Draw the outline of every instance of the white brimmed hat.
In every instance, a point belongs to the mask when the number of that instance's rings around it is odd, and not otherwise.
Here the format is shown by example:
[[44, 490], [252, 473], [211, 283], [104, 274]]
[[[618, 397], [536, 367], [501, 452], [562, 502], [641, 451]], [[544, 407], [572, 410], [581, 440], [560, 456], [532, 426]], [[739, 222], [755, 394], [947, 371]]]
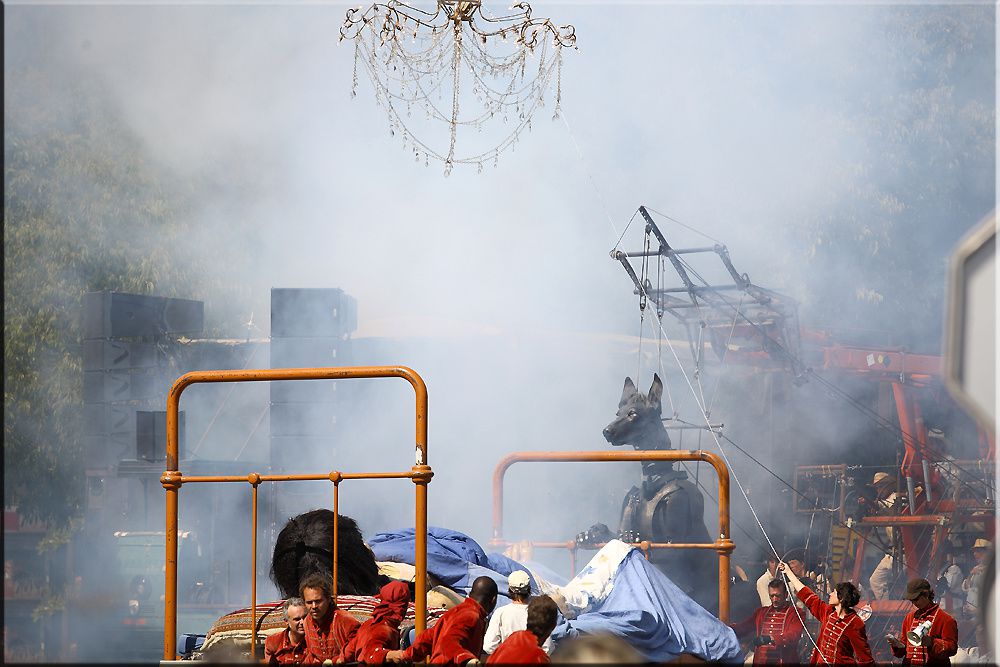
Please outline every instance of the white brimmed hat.
[[518, 570], [511, 573], [508, 577], [508, 586], [512, 589], [521, 589], [530, 588], [530, 578], [527, 572], [522, 570]]

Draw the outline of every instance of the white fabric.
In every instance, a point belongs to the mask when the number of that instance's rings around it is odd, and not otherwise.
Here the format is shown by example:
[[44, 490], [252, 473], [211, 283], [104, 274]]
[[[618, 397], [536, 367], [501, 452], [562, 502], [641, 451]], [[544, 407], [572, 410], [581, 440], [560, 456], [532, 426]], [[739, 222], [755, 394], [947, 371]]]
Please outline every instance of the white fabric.
[[[526, 630], [527, 614], [527, 605], [513, 602], [497, 609], [491, 616], [484, 638], [483, 651], [488, 654], [492, 654], [500, 644], [516, 631]], [[547, 638], [542, 647], [547, 653], [551, 651], [551, 639]]]
[[756, 587], [760, 600], [760, 606], [764, 607], [771, 606], [768, 588], [768, 584], [775, 578], [767, 568], [756, 582]]
[[553, 596], [566, 618], [571, 619], [582, 613], [590, 611], [607, 597], [613, 587], [613, 579], [621, 563], [634, 547], [614, 538], [601, 548], [581, 571], [563, 587], [536, 580], [543, 592]]
[[872, 591], [874, 599], [886, 599], [893, 579], [892, 573], [893, 563], [893, 557], [887, 554], [880, 561], [870, 576], [869, 581]]

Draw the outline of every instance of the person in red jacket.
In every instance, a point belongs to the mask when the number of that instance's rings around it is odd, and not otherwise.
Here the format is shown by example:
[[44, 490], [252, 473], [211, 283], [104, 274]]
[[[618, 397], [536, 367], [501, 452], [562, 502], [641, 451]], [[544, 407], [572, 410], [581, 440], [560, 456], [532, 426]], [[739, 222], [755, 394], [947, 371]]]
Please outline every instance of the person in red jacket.
[[916, 607], [904, 618], [901, 635], [905, 638], [908, 633], [916, 630], [926, 622], [930, 623], [929, 628], [923, 632], [921, 642], [915, 646], [908, 640], [903, 641], [891, 635], [886, 637], [895, 656], [903, 659], [903, 665], [950, 665], [950, 657], [956, 654], [958, 633], [956, 620], [934, 602], [934, 592], [928, 580], [919, 578], [909, 581], [905, 597]]
[[548, 664], [550, 660], [547, 654], [541, 647], [554, 629], [558, 618], [558, 608], [554, 601], [547, 595], [532, 597], [527, 606], [527, 629], [515, 632], [508, 636], [489, 657], [486, 664]]
[[849, 582], [839, 582], [830, 594], [829, 603], [823, 602], [816, 593], [804, 585], [783, 561], [778, 568], [787, 578], [790, 586], [813, 616], [820, 621], [820, 631], [811, 658], [811, 664], [873, 664], [873, 660], [863, 620], [855, 613], [853, 607], [860, 601], [860, 595], [856, 586]]
[[346, 646], [342, 655], [342, 662], [360, 662], [368, 664], [382, 664], [388, 651], [398, 649], [400, 641], [399, 626], [405, 615], [410, 599], [409, 588], [405, 582], [393, 581], [382, 587], [379, 594], [380, 602], [374, 609], [371, 618], [362, 623], [354, 637]]
[[779, 579], [772, 579], [767, 586], [771, 606], [758, 608], [747, 620], [731, 625], [738, 637], [753, 636], [754, 651], [753, 664], [792, 664], [798, 662], [797, 646], [804, 628], [796, 609], [790, 604], [785, 583]]
[[475, 580], [468, 598], [442, 615], [434, 626], [424, 631], [406, 651], [391, 651], [386, 654], [386, 661], [397, 662], [414, 662], [429, 657], [429, 663], [460, 665], [473, 660], [478, 662], [482, 653], [487, 617], [495, 607], [498, 591], [496, 583], [493, 579], [483, 576]]
[[290, 597], [283, 605], [287, 627], [280, 632], [270, 635], [265, 642], [264, 657], [263, 662], [272, 665], [297, 664], [303, 663], [306, 657], [306, 646], [304, 628], [304, 621], [308, 614], [304, 601], [298, 597]]
[[343, 650], [354, 636], [360, 624], [353, 616], [336, 608], [332, 594], [332, 579], [317, 573], [306, 576], [300, 585], [300, 590], [309, 614], [306, 618], [304, 625], [308, 655], [307, 662], [322, 662], [329, 660], [336, 662], [342, 657]]

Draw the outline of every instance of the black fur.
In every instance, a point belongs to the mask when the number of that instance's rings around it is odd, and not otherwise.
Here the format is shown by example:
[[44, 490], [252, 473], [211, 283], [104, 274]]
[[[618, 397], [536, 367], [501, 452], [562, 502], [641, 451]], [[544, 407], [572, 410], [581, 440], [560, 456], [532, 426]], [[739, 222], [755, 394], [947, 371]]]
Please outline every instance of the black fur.
[[[318, 573], [330, 576], [332, 572], [333, 512], [326, 509], [317, 509], [291, 518], [279, 534], [275, 544], [270, 572], [270, 577], [285, 598], [298, 595], [299, 583], [307, 575]], [[382, 582], [374, 556], [363, 540], [362, 533], [356, 522], [348, 516], [340, 515], [338, 519], [338, 594], [357, 595], [373, 595], [377, 593]]]

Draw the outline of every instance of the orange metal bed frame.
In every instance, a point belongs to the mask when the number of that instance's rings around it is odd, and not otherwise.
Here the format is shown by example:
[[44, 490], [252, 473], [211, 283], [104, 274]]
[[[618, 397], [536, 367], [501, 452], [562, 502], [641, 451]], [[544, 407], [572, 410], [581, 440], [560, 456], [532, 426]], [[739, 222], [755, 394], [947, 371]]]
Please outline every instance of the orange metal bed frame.
[[[729, 621], [729, 576], [730, 554], [736, 547], [730, 536], [729, 487], [730, 479], [727, 465], [718, 455], [702, 450], [663, 450], [659, 451], [566, 451], [520, 452], [510, 454], [499, 462], [495, 469], [493, 477], [493, 537], [490, 542], [491, 546], [503, 548], [512, 544], [503, 538], [503, 483], [507, 469], [516, 462], [597, 462], [620, 461], [706, 461], [716, 469], [719, 481], [719, 525], [718, 538], [713, 543], [658, 543], [643, 541], [633, 545], [643, 550], [648, 559], [650, 549], [709, 549], [717, 551], [719, 562], [719, 617], [724, 623]], [[529, 545], [541, 548], [564, 548], [570, 551], [571, 566], [575, 571], [575, 554], [578, 546], [574, 540], [563, 542], [526, 541]]]
[[[160, 480], [166, 492], [166, 526], [164, 618], [164, 661], [176, 660], [178, 516], [179, 489], [187, 483], [234, 482], [250, 483], [252, 492], [251, 527], [251, 650], [255, 644], [257, 547], [257, 488], [261, 482], [329, 480], [333, 485], [333, 512], [338, 515], [339, 485], [342, 481], [357, 479], [410, 479], [415, 485], [416, 507], [415, 530], [415, 597], [416, 629], [418, 634], [425, 629], [427, 605], [426, 592], [427, 486], [433, 474], [427, 460], [427, 388], [421, 377], [413, 370], [404, 366], [376, 366], [370, 367], [314, 368], [200, 371], [187, 373], [178, 378], [171, 387], [167, 401], [166, 428], [167, 432], [166, 469]], [[334, 471], [325, 474], [299, 475], [263, 475], [254, 472], [244, 476], [184, 476], [178, 468], [178, 411], [181, 394], [190, 385], [200, 383], [376, 378], [397, 377], [407, 380], [414, 389], [416, 401], [415, 427], [416, 461], [410, 472], [345, 473]], [[338, 531], [335, 520], [333, 536], [333, 593], [336, 600]]]

